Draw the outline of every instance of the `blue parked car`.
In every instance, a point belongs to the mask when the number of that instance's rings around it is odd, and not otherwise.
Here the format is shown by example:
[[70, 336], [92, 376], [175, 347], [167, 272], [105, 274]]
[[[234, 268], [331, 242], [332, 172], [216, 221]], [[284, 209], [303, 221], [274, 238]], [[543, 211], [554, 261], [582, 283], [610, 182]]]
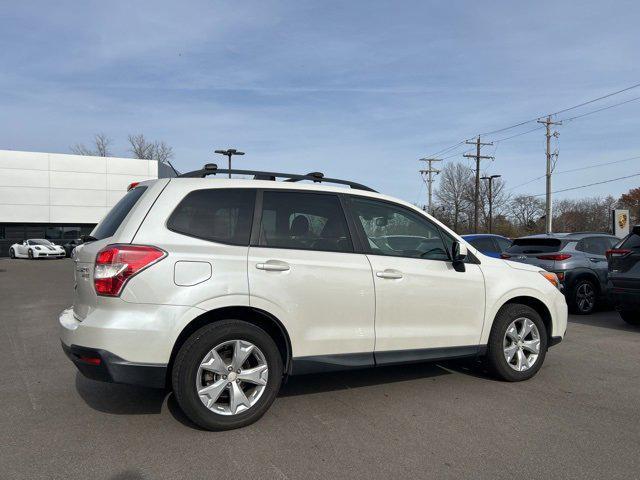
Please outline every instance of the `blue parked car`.
[[499, 235], [489, 234], [468, 234], [461, 237], [463, 238], [482, 253], [488, 256], [496, 258], [500, 258], [502, 252], [508, 249], [512, 244], [512, 240]]

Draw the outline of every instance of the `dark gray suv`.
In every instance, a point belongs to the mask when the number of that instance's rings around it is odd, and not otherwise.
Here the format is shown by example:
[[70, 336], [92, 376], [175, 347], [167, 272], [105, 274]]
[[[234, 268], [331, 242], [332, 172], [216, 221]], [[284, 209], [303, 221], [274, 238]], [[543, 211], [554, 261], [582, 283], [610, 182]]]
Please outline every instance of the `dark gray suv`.
[[556, 273], [562, 285], [569, 309], [574, 314], [590, 314], [595, 308], [598, 301], [606, 297], [608, 263], [604, 253], [620, 241], [617, 237], [604, 233], [584, 232], [582, 233], [563, 233], [535, 235], [515, 239], [513, 245], [502, 254], [502, 258], [518, 262], [536, 265], [548, 271]]

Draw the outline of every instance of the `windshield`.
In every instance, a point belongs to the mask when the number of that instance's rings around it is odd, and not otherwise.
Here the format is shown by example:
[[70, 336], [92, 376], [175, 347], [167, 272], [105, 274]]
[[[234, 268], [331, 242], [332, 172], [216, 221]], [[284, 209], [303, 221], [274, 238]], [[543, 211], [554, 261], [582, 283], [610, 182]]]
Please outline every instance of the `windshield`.
[[53, 245], [50, 241], [43, 239], [32, 239], [28, 241], [30, 242], [29, 243], [33, 245], [39, 245], [48, 246]]
[[514, 253], [531, 254], [546, 253], [560, 251], [565, 246], [567, 242], [554, 238], [522, 238], [514, 240], [513, 245], [506, 250], [507, 253]]
[[120, 200], [109, 212], [98, 225], [92, 233], [92, 237], [99, 240], [113, 236], [124, 219], [146, 190], [147, 187], [143, 186], [139, 186], [127, 192]]

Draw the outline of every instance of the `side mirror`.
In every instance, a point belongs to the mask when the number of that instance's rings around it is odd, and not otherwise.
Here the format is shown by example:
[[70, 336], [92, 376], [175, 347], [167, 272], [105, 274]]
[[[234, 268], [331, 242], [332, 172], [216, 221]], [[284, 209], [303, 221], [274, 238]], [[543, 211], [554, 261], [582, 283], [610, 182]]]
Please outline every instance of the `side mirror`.
[[455, 270], [459, 272], [465, 272], [466, 270], [464, 262], [467, 256], [468, 252], [466, 245], [462, 244], [458, 241], [454, 241], [452, 248], [451, 255], [452, 261], [452, 265]]

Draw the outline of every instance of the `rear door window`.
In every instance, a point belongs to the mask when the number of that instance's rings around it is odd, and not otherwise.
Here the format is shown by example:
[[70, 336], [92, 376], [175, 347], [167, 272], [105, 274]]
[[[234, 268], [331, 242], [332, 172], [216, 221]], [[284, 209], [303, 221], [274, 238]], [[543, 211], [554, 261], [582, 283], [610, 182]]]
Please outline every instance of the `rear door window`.
[[612, 245], [607, 237], [586, 237], [578, 242], [576, 246], [576, 250], [596, 255], [604, 256], [607, 249]]
[[263, 195], [263, 207], [259, 241], [259, 246], [267, 247], [280, 248], [337, 252], [353, 252], [353, 244], [348, 229], [347, 222], [338, 197], [333, 194], [290, 192], [265, 191]]
[[142, 196], [148, 187], [144, 186], [138, 186], [126, 193], [101, 221], [93, 232], [92, 236], [98, 240], [113, 236], [127, 215]]
[[237, 189], [218, 189], [205, 189], [192, 191], [180, 202], [170, 217], [167, 223], [169, 230], [186, 235], [210, 241], [234, 245], [248, 245], [249, 241], [255, 201], [256, 190], [247, 188]]

